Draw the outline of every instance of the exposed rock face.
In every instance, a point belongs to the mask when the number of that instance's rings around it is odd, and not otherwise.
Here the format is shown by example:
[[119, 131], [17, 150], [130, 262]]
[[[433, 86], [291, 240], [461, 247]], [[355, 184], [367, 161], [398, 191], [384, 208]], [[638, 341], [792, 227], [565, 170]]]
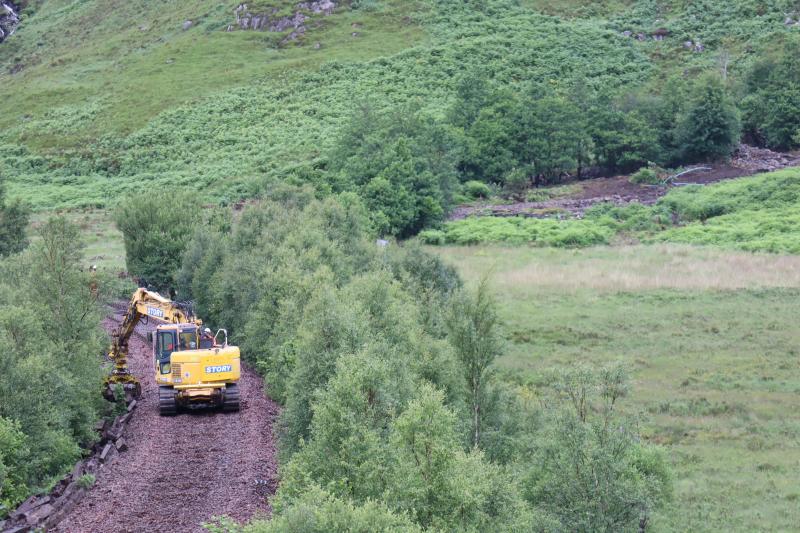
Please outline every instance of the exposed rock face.
[[19, 24], [20, 20], [19, 12], [21, 6], [9, 0], [0, 0], [0, 43], [13, 34]]
[[311, 14], [331, 15], [337, 7], [336, 1], [328, 0], [318, 0], [320, 1], [303, 2], [296, 4], [294, 13], [287, 16], [278, 16], [278, 8], [273, 8], [266, 12], [250, 12], [246, 3], [240, 4], [234, 11], [235, 23], [228, 26], [227, 31], [232, 31], [236, 29], [245, 30], [265, 31], [281, 33], [287, 30], [292, 30], [286, 40], [294, 40], [305, 34], [306, 30], [305, 24]]

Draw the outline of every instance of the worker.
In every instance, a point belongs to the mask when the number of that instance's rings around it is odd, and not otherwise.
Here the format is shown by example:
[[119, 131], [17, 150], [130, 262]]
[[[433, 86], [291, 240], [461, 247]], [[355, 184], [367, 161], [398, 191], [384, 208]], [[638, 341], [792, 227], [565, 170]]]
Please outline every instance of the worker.
[[200, 341], [200, 345], [201, 349], [209, 349], [214, 347], [215, 341], [214, 336], [211, 330], [206, 327], [202, 332]]

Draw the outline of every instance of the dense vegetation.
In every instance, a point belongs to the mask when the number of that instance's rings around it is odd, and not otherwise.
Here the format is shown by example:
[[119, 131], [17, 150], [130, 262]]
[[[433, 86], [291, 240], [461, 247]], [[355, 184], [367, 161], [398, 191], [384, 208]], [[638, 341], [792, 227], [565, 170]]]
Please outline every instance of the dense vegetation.
[[499, 218], [470, 218], [445, 224], [442, 230], [427, 230], [420, 235], [426, 244], [472, 244], [492, 242], [541, 246], [576, 247], [610, 244], [618, 238], [637, 238], [645, 242], [675, 242], [693, 244], [709, 244], [752, 251], [763, 251], [779, 253], [800, 253], [800, 237], [797, 232], [800, 214], [797, 204], [800, 194], [800, 171], [792, 168], [773, 173], [727, 181], [709, 186], [687, 186], [673, 189], [652, 207], [635, 204], [624, 206], [600, 203], [588, 210], [582, 220], [571, 219]]
[[[202, 199], [221, 204], [256, 195], [278, 182], [309, 183], [322, 193], [357, 192], [364, 200], [380, 233], [406, 236], [441, 219], [461, 190], [460, 181], [477, 180], [503, 185], [513, 194], [530, 184], [558, 180], [561, 175], [635, 170], [650, 161], [664, 165], [727, 156], [743, 132], [750, 141], [778, 148], [797, 147], [796, 87], [797, 7], [790, 0], [692, 3], [660, 1], [546, 3], [510, 0], [482, 2], [367, 2], [343, 7], [297, 44], [276, 46], [274, 36], [222, 31], [231, 20], [233, 5], [191, 1], [168, 7], [140, 1], [118, 6], [74, 50], [60, 55], [69, 33], [60, 29], [78, 26], [98, 7], [96, 0], [79, 4], [52, 0], [29, 12], [25, 28], [4, 44], [3, 67], [10, 94], [0, 107], [0, 171], [10, 178], [12, 196], [26, 195], [36, 208], [106, 206], [130, 191], [157, 190], [165, 185], [200, 190]], [[125, 18], [141, 20], [141, 29], [118, 30]], [[107, 56], [116, 61], [114, 70], [97, 67]], [[197, 21], [188, 32], [178, 29], [186, 18]], [[318, 50], [309, 45], [316, 37], [323, 44]], [[365, 28], [352, 38], [352, 25]], [[185, 82], [203, 78], [203, 87]], [[239, 59], [252, 51], [253, 62]]]
[[87, 270], [82, 268], [83, 252], [78, 228], [59, 218], [53, 218], [38, 229], [36, 242], [27, 251], [0, 261], [0, 381], [0, 518], [32, 492], [44, 489], [70, 469], [82, 453], [81, 445], [92, 443], [94, 423], [103, 411], [99, 393], [103, 370], [99, 356], [105, 343], [105, 336], [100, 326], [100, 307]]
[[669, 498], [671, 483], [661, 452], [639, 441], [634, 426], [613, 408], [626, 395], [626, 376], [618, 369], [580, 370], [550, 377], [537, 392], [550, 399], [543, 408], [523, 401], [528, 392], [493, 379], [494, 359], [501, 354], [494, 303], [487, 290], [465, 291], [453, 270], [413, 245], [376, 246], [366, 211], [352, 193], [315, 200], [312, 189], [282, 189], [232, 219], [229, 212], [214, 213], [189, 244], [178, 277], [183, 295], [194, 297], [200, 314], [214, 323], [226, 324], [248, 360], [264, 373], [271, 396], [285, 405], [280, 422], [282, 473], [273, 522], [253, 522], [248, 531], [323, 531], [345, 520], [367, 531], [371, 519], [400, 529], [441, 531], [532, 530], [618, 531], [635, 529]]

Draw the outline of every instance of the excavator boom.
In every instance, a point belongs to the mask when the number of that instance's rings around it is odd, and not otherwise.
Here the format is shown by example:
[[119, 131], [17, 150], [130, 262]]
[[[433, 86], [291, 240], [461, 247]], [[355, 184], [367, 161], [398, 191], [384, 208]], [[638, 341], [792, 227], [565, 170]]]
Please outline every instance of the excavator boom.
[[112, 342], [108, 356], [114, 364], [114, 369], [106, 381], [104, 397], [114, 402], [114, 391], [117, 385], [122, 385], [126, 393], [138, 398], [141, 393], [141, 386], [137, 379], [130, 373], [127, 363], [128, 343], [138, 323], [144, 318], [152, 318], [165, 323], [191, 323], [201, 327], [202, 322], [194, 316], [191, 310], [188, 306], [174, 302], [156, 292], [139, 287], [134, 293], [130, 301], [124, 318], [122, 322], [112, 335]]

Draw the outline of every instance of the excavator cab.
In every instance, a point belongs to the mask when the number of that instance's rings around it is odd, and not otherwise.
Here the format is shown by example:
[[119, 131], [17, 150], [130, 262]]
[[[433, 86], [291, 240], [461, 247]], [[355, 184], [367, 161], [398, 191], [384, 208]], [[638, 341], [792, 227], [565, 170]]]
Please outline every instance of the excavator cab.
[[167, 374], [171, 373], [170, 359], [173, 352], [178, 351], [196, 350], [199, 345], [198, 327], [194, 325], [180, 325], [176, 326], [170, 325], [168, 326], [159, 326], [156, 332], [154, 350], [154, 355], [157, 372], [161, 374]]

